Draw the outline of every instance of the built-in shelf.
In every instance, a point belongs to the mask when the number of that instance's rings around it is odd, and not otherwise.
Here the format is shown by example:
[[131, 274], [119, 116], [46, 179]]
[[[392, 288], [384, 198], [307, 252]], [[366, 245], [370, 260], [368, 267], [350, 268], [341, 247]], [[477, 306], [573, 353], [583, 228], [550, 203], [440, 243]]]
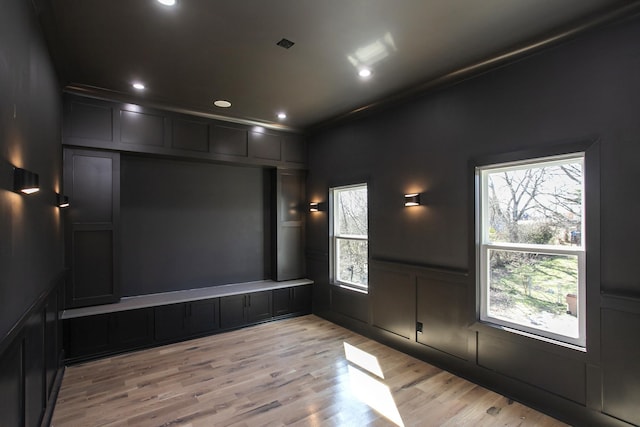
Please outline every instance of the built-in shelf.
[[248, 293], [294, 287], [304, 285], [314, 284], [311, 279], [297, 279], [286, 281], [275, 281], [269, 280], [239, 283], [186, 290], [127, 297], [123, 297], [119, 302], [115, 303], [79, 308], [65, 310], [62, 315], [62, 320], [94, 315], [173, 304]]

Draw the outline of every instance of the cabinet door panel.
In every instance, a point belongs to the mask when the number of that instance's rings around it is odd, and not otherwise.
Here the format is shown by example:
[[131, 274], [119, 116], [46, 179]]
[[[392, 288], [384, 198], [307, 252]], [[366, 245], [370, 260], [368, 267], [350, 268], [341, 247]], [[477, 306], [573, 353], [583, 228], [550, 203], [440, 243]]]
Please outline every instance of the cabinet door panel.
[[273, 290], [273, 296], [272, 294], [273, 302], [273, 315], [276, 316], [282, 315], [290, 313], [292, 309], [291, 304], [291, 288], [285, 288], [283, 289], [279, 289]]
[[275, 195], [276, 199], [274, 216], [275, 249], [272, 272], [275, 280], [280, 281], [297, 279], [305, 276], [304, 246], [305, 226], [305, 176], [303, 172], [278, 170], [274, 172]]
[[220, 326], [223, 328], [231, 328], [241, 326], [245, 324], [245, 315], [244, 311], [245, 307], [245, 295], [233, 295], [233, 296], [220, 297]]
[[71, 259], [72, 267], [72, 286], [71, 299], [75, 305], [91, 305], [106, 302], [112, 302], [115, 293], [113, 271], [113, 256], [114, 252], [113, 237], [113, 230], [86, 229], [82, 226], [74, 225], [72, 233], [72, 255]]
[[148, 344], [153, 341], [153, 309], [148, 309], [132, 310], [112, 313], [112, 331], [111, 335], [115, 348], [131, 348]]
[[109, 314], [91, 316], [71, 319], [66, 321], [66, 339], [68, 339], [68, 356], [72, 358], [105, 352], [109, 349]]
[[191, 302], [189, 308], [189, 332], [192, 334], [199, 334], [208, 332], [219, 328], [219, 299], [215, 299]]
[[167, 340], [179, 338], [185, 335], [185, 304], [173, 304], [171, 305], [161, 306], [155, 307], [154, 312], [155, 325], [154, 326], [156, 340]]
[[70, 261], [71, 272], [71, 282], [66, 288], [65, 308], [78, 307], [116, 302], [120, 299], [119, 248], [120, 172], [120, 158], [118, 153], [64, 148], [64, 191], [72, 201], [65, 219], [65, 237], [66, 259]]
[[305, 285], [303, 286], [299, 286], [292, 288], [293, 299], [292, 304], [292, 308], [293, 312], [303, 312], [307, 313], [312, 311], [312, 285]]
[[252, 323], [272, 318], [271, 308], [272, 302], [271, 298], [272, 296], [272, 291], [265, 291], [261, 292], [257, 292], [246, 295], [248, 299], [247, 304], [247, 322]]

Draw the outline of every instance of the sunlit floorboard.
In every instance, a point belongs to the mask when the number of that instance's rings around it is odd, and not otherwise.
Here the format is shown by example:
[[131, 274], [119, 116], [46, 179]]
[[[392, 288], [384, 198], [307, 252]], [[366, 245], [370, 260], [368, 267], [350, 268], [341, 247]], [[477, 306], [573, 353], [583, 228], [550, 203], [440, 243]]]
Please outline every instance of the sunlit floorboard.
[[265, 324], [194, 340], [108, 358], [67, 368], [53, 417], [53, 426], [239, 426], [565, 426], [558, 421], [440, 369], [361, 336], [315, 316], [311, 315]]

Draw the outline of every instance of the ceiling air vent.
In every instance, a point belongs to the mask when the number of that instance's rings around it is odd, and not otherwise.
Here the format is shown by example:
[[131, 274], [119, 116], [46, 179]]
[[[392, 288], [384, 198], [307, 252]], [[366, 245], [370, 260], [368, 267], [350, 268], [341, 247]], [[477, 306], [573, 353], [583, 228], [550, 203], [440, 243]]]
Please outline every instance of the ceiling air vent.
[[277, 42], [277, 45], [283, 48], [288, 49], [292, 47], [295, 43], [285, 38], [284, 38]]

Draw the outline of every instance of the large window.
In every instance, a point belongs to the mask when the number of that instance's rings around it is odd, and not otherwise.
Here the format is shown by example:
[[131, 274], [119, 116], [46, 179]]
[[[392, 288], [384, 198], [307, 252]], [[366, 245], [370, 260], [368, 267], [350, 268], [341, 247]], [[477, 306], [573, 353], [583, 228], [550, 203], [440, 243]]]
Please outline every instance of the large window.
[[330, 226], [331, 272], [332, 283], [346, 287], [366, 291], [368, 287], [368, 193], [366, 184], [332, 188], [330, 192], [330, 208], [331, 222]]
[[584, 157], [581, 153], [569, 156], [545, 158], [521, 162], [477, 167], [478, 187], [477, 204], [478, 244], [478, 273], [480, 293], [480, 320], [553, 340], [585, 347], [585, 302]]

